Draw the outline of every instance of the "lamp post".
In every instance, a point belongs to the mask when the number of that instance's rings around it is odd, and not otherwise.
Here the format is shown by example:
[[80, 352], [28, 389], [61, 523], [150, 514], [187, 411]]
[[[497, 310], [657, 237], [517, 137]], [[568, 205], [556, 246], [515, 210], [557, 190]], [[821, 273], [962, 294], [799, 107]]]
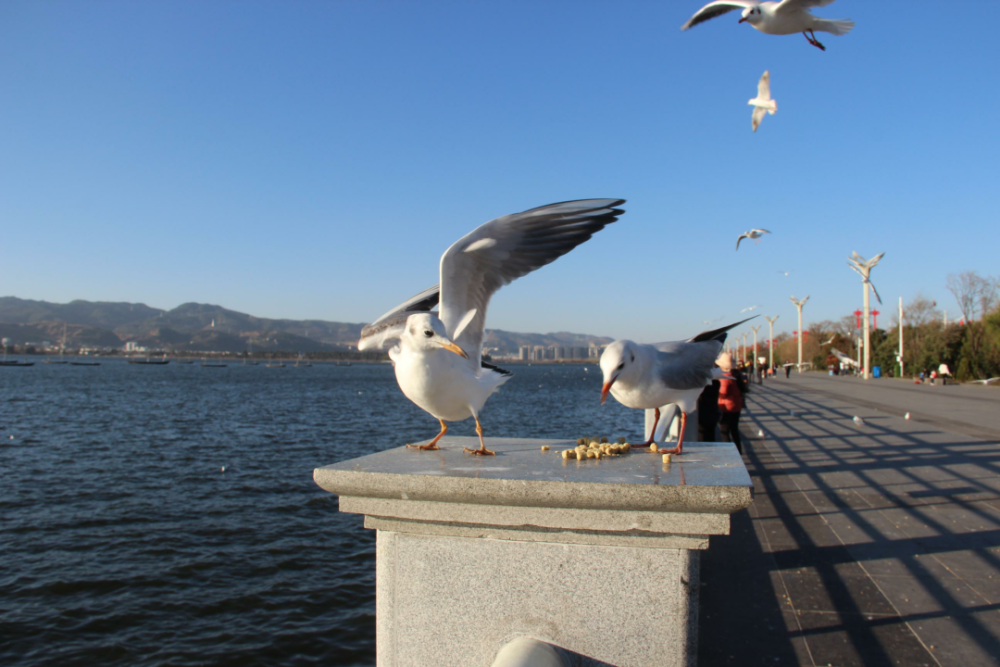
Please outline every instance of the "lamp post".
[[773, 317], [764, 316], [769, 324], [769, 365], [773, 370], [774, 366], [773, 354], [774, 350], [774, 340], [773, 327], [774, 323], [781, 315], [777, 315]]
[[758, 361], [758, 350], [757, 345], [758, 331], [762, 325], [758, 325], [751, 328], [753, 332], [754, 345], [753, 348], [753, 364], [756, 368]]
[[904, 338], [903, 321], [904, 315], [902, 297], [899, 297], [899, 353], [898, 355], [900, 371], [900, 378], [904, 377], [904, 363], [903, 359], [904, 351]]
[[[810, 297], [808, 296], [804, 298], [800, 301], [796, 300], [794, 296], [789, 297], [794, 305], [797, 307], [798, 313], [798, 331], [802, 331], [802, 311], [803, 307]], [[800, 374], [802, 371], [802, 343], [803, 336], [798, 336], [798, 362], [797, 366]]]
[[870, 358], [870, 323], [869, 319], [870, 307], [870, 301], [869, 286], [874, 293], [881, 306], [881, 299], [870, 279], [871, 270], [876, 266], [885, 253], [881, 253], [870, 260], [866, 260], [854, 251], [847, 264], [863, 278], [864, 302], [864, 372], [863, 376], [865, 380], [871, 379]]
[[742, 339], [742, 350], [741, 361], [746, 364], [746, 354], [747, 350], [746, 343], [749, 332], [744, 332], [741, 337]]

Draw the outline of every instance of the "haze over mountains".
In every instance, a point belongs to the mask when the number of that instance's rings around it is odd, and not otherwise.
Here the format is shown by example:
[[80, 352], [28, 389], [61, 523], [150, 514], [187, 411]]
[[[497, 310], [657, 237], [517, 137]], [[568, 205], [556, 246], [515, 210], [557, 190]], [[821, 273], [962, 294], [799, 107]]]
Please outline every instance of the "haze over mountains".
[[[169, 311], [135, 303], [76, 301], [64, 304], [0, 296], [0, 336], [9, 338], [14, 345], [47, 341], [56, 345], [61, 342], [65, 326], [67, 348], [92, 347], [122, 348], [130, 340], [143, 347], [156, 350], [202, 352], [245, 352], [252, 343], [253, 351], [309, 352], [340, 351], [354, 349], [364, 323], [347, 323], [318, 320], [293, 320], [261, 318], [209, 304], [185, 303]], [[487, 330], [487, 346], [502, 354], [515, 354], [521, 345], [542, 346], [586, 346], [591, 342], [607, 344], [611, 338], [561, 332], [547, 334], [515, 333], [498, 330]]]

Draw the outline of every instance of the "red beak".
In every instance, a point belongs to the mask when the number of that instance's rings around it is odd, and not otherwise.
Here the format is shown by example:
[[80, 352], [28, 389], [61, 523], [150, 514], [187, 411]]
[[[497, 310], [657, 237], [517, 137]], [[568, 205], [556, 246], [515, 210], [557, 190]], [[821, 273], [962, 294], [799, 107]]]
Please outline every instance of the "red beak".
[[601, 405], [604, 405], [609, 392], [611, 387], [615, 380], [611, 380], [611, 381], [604, 384], [602, 388], [601, 395]]
[[738, 22], [739, 23], [747, 22], [747, 18], [743, 17], [745, 18], [741, 18]]

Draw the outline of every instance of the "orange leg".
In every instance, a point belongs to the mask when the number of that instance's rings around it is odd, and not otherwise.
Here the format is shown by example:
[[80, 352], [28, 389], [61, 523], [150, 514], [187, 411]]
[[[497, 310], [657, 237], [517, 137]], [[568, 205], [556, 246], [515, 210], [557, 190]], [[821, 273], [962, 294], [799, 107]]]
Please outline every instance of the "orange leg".
[[824, 51], [826, 50], [825, 46], [819, 42], [815, 37], [813, 30], [803, 31], [803, 34], [806, 38], [809, 43]]
[[658, 407], [654, 411], [654, 423], [651, 430], [649, 438], [645, 443], [631, 445], [632, 448], [647, 448], [654, 443], [655, 432], [660, 418], [660, 411]]
[[477, 416], [474, 416], [476, 424], [476, 430], [480, 443], [480, 449], [474, 449], [464, 448], [464, 451], [472, 453], [474, 455], [495, 455], [495, 452], [486, 448], [483, 437], [483, 431]]
[[439, 419], [441, 430], [439, 434], [430, 442], [424, 445], [415, 445], [407, 444], [406, 448], [414, 448], [420, 450], [438, 450], [437, 442], [447, 433], [448, 428], [445, 422]]
[[681, 411], [680, 426], [677, 447], [670, 450], [660, 450], [661, 453], [676, 454], [678, 455], [682, 453], [683, 439], [686, 426], [687, 414]]

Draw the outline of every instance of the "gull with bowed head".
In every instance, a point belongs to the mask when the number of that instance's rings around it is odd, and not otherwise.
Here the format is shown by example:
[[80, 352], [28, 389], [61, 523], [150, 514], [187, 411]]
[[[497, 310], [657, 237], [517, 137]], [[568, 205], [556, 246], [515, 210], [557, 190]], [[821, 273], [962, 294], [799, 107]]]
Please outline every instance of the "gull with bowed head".
[[632, 409], [655, 409], [655, 420], [647, 441], [632, 448], [650, 447], [654, 443], [653, 439], [660, 416], [659, 407], [676, 403], [682, 413], [677, 447], [660, 452], [681, 455], [687, 417], [697, 406], [697, 401], [705, 386], [722, 377], [723, 371], [714, 365], [722, 349], [728, 331], [754, 318], [749, 318], [722, 328], [702, 333], [689, 340], [664, 343], [653, 345], [636, 343], [629, 340], [617, 340], [607, 346], [600, 359], [604, 383], [601, 392], [601, 402], [603, 406], [609, 393], [622, 404]]
[[815, 38], [814, 31], [826, 32], [838, 36], [846, 34], [855, 26], [853, 21], [844, 19], [840, 20], [821, 19], [811, 14], [810, 9], [831, 4], [835, 0], [788, 0], [759, 2], [751, 0], [717, 0], [706, 5], [684, 24], [681, 29], [685, 30], [737, 9], [742, 10], [739, 23], [748, 23], [762, 33], [772, 35], [787, 35], [801, 32], [810, 44], [824, 51], [826, 47]]
[[[440, 261], [440, 283], [409, 299], [362, 330], [359, 350], [379, 348], [391, 339], [400, 341], [389, 352], [401, 391], [416, 405], [439, 420], [441, 431], [429, 443], [415, 447], [421, 450], [434, 450], [448, 429], [447, 423], [474, 418], [481, 447], [465, 450], [476, 455], [494, 455], [485, 445], [479, 414], [489, 396], [510, 379], [512, 373], [481, 361], [487, 308], [492, 295], [503, 286], [563, 256], [622, 215], [622, 199], [587, 199], [553, 204], [489, 221], [463, 237], [446, 250]], [[429, 312], [438, 305], [438, 313]]]

